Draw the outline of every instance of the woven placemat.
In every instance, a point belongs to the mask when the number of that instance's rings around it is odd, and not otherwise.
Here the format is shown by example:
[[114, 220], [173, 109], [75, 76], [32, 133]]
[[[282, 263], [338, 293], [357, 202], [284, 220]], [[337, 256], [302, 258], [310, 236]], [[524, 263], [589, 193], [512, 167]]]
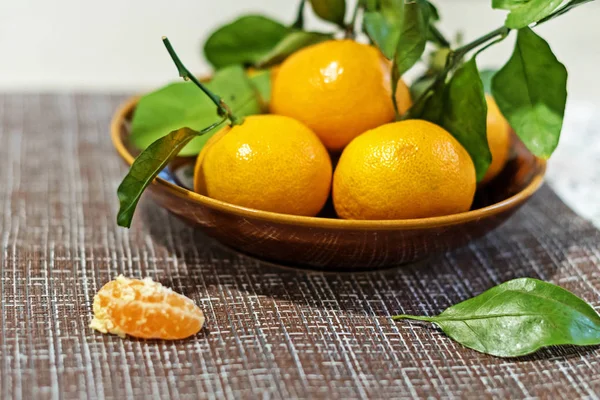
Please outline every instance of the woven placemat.
[[[515, 360], [497, 359], [463, 348], [429, 325], [392, 322], [388, 316], [399, 313], [433, 314], [511, 278], [529, 276], [560, 284], [600, 309], [600, 232], [574, 214], [546, 187], [501, 229], [465, 248], [411, 267], [370, 273], [329, 274], [278, 268], [234, 253], [182, 223], [148, 201], [142, 202], [131, 231], [116, 227], [116, 188], [126, 170], [111, 147], [108, 130], [111, 113], [124, 98], [116, 95], [58, 95], [0, 95], [0, 330], [0, 395], [3, 399], [132, 398], [192, 399], [199, 398], [478, 398], [596, 398], [600, 390], [600, 354], [598, 348], [563, 347], [544, 350], [532, 357]], [[198, 336], [179, 342], [124, 340], [88, 329], [93, 295], [102, 285], [120, 273], [133, 277], [149, 276], [196, 300], [207, 316], [206, 328]]]

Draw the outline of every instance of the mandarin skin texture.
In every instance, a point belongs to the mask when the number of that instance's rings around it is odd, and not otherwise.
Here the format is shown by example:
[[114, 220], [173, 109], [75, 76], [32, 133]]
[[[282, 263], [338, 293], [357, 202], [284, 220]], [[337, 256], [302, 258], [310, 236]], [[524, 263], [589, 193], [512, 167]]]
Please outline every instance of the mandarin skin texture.
[[384, 125], [367, 132], [353, 140], [343, 152], [334, 174], [333, 198], [336, 211], [341, 218], [368, 220], [413, 219], [448, 215], [468, 211], [471, 206], [476, 188], [476, 178], [474, 165], [468, 153], [455, 138], [442, 128], [429, 122], [418, 120], [409, 120]]
[[492, 162], [481, 183], [487, 183], [497, 176], [503, 169], [508, 159], [512, 142], [509, 123], [501, 113], [495, 101], [491, 96], [487, 95], [486, 98], [488, 107], [487, 120], [487, 135], [488, 143], [492, 156]]
[[[315, 132], [330, 151], [339, 152], [354, 138], [370, 129], [392, 121], [396, 117], [391, 95], [390, 72], [391, 65], [376, 48], [350, 40], [336, 40], [325, 42], [305, 48], [295, 53], [283, 62], [273, 83], [271, 102], [271, 113], [292, 117], [304, 123]], [[408, 87], [400, 80], [397, 95], [400, 112], [406, 111], [411, 103]]]
[[197, 160], [195, 172], [195, 191], [215, 199], [241, 206], [265, 211], [304, 216], [316, 216], [323, 207], [330, 193], [332, 174], [331, 160], [327, 151], [315, 133], [300, 122], [288, 117], [275, 115], [257, 115], [247, 117], [241, 125], [226, 127], [209, 140]]

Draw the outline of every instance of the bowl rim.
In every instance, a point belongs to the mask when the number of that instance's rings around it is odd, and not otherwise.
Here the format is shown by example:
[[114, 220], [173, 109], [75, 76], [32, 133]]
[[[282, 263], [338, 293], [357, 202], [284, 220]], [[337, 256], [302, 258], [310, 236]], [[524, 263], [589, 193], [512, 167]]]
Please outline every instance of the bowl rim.
[[[177, 197], [221, 211], [243, 217], [293, 225], [299, 225], [307, 227], [364, 230], [383, 229], [387, 230], [398, 229], [433, 228], [465, 223], [492, 216], [512, 209], [522, 203], [530, 197], [540, 188], [543, 183], [546, 170], [546, 160], [535, 157], [540, 168], [529, 184], [522, 190], [514, 195], [500, 202], [475, 210], [444, 216], [414, 219], [390, 220], [351, 220], [328, 218], [299, 216], [265, 211], [239, 206], [202, 195], [157, 177], [152, 184], [157, 186]], [[136, 158], [129, 151], [121, 136], [121, 126], [126, 117], [138, 103], [140, 96], [136, 95], [131, 97], [121, 104], [113, 116], [111, 123], [111, 136], [113, 145], [123, 160], [130, 166]]]

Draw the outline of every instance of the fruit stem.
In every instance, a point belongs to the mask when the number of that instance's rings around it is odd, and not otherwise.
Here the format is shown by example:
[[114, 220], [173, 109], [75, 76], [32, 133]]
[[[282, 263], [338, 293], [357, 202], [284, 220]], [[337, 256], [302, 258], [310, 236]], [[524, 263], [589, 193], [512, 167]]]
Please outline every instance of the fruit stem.
[[505, 26], [499, 28], [453, 51], [454, 57], [458, 59], [457, 63], [470, 51], [491, 40], [499, 36], [502, 37], [506, 37], [511, 29]]
[[430, 317], [421, 316], [405, 315], [395, 315], [397, 316], [392, 316], [392, 320], [397, 321], [409, 319], [407, 320], [414, 320], [424, 322], [433, 322], [434, 318]]
[[555, 11], [551, 14], [536, 23], [535, 26], [536, 27], [543, 23], [551, 20], [571, 10], [572, 9], [582, 5], [589, 2], [594, 1], [592, 0], [582, 0], [580, 1], [572, 1], [566, 4], [562, 7]]
[[304, 10], [306, 2], [306, 0], [301, 0], [299, 6], [297, 14], [297, 17], [295, 21], [291, 27], [295, 29], [303, 29], [304, 27]]
[[346, 30], [345, 37], [348, 39], [354, 39], [356, 35], [355, 32], [356, 23], [358, 18], [358, 14], [361, 6], [362, 1], [358, 0], [354, 9], [350, 23], [346, 26]]
[[[511, 29], [504, 26], [502, 26], [475, 40], [449, 52], [446, 58], [446, 63], [444, 69], [438, 73], [437, 77], [431, 83], [422, 93], [420, 97], [413, 102], [413, 104], [420, 104], [420, 102], [424, 101], [425, 97], [430, 96], [431, 91], [444, 80], [452, 70], [459, 66], [464, 57], [471, 51], [495, 38], [500, 37], [495, 42], [502, 40], [510, 33]], [[409, 109], [401, 118], [402, 121], [407, 118], [409, 114]], [[490, 46], [485, 46], [483, 50], [487, 49]]]
[[219, 116], [228, 118], [232, 125], [239, 125], [243, 123], [243, 118], [239, 118], [235, 116], [228, 105], [224, 102], [222, 98], [213, 93], [192, 74], [188, 70], [181, 61], [176, 53], [167, 37], [163, 35], [162, 39], [165, 46], [177, 68], [180, 76], [186, 81], [190, 80], [206, 94], [217, 107], [217, 111]]
[[443, 48], [444, 47], [450, 47], [450, 43], [434, 24], [431, 24], [429, 28], [430, 28], [430, 31], [435, 38], [439, 41]]

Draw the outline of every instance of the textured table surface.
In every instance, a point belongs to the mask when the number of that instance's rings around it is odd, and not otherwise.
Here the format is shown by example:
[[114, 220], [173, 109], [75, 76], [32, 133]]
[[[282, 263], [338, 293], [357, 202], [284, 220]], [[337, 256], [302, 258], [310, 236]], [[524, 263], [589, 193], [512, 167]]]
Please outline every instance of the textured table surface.
[[[589, 223], [572, 213], [547, 186], [501, 229], [467, 247], [419, 265], [372, 273], [328, 274], [272, 267], [232, 252], [168, 215], [149, 201], [143, 201], [130, 232], [115, 225], [117, 206], [115, 189], [126, 170], [111, 148], [108, 133], [109, 118], [122, 96], [60, 95], [0, 95], [0, 399], [140, 398], [412, 398], [596, 398], [600, 390], [600, 352], [598, 348], [553, 347], [528, 358], [506, 360], [491, 357], [460, 347], [430, 325], [391, 322], [389, 316], [398, 313], [432, 314], [512, 278], [527, 276], [550, 281], [569, 289], [600, 309], [600, 233]], [[207, 316], [206, 328], [194, 338], [177, 342], [126, 340], [93, 332], [88, 328], [93, 295], [102, 285], [120, 273], [134, 277], [150, 276], [197, 301]]]

